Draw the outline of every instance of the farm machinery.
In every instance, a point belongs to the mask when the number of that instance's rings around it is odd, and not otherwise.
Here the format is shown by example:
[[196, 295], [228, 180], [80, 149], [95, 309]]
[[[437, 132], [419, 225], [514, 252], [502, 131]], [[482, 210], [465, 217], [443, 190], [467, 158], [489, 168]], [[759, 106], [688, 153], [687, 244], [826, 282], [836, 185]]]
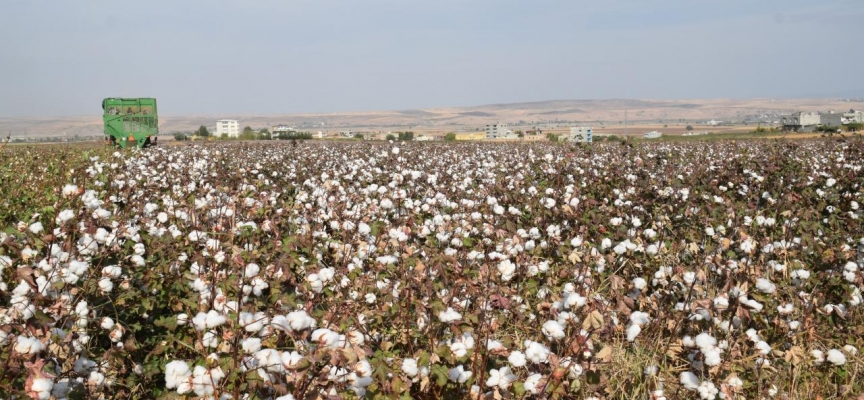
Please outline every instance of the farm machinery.
[[148, 147], [155, 144], [158, 127], [158, 118], [156, 102], [156, 98], [105, 98], [102, 103], [103, 112], [104, 132], [109, 143], [122, 148], [135, 147]]

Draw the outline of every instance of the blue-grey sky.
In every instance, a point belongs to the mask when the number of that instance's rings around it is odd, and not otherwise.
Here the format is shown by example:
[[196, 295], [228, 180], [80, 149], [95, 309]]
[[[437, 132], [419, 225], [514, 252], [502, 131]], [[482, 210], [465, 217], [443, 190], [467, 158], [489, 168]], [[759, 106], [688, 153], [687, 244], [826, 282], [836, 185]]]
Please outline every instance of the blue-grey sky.
[[157, 97], [163, 114], [262, 114], [417, 108], [566, 99], [641, 98], [729, 98], [821, 96], [864, 89], [861, 25], [864, 20], [864, 0], [603, 0], [375, 0], [245, 1], [189, 0], [108, 1], [0, 0], [0, 116], [99, 114], [102, 97]]

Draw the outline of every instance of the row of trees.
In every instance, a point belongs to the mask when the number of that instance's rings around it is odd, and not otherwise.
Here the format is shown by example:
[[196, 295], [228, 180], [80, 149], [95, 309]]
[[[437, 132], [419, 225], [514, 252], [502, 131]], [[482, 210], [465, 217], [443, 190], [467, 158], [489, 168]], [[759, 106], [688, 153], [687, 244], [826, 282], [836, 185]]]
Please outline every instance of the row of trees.
[[386, 136], [386, 140], [401, 141], [412, 141], [414, 138], [414, 133], [411, 131], [407, 131], [405, 132], [396, 132], [397, 135], [389, 134]]
[[[202, 125], [191, 135], [201, 138], [208, 138], [212, 137], [219, 140], [306, 140], [314, 138], [312, 132], [280, 132], [273, 136], [266, 127], [257, 131], [248, 126], [244, 127], [243, 131], [235, 138], [228, 137], [224, 135], [217, 137], [211, 134], [207, 128]], [[175, 140], [182, 141], [191, 139], [189, 135], [176, 131], [173, 135]]]

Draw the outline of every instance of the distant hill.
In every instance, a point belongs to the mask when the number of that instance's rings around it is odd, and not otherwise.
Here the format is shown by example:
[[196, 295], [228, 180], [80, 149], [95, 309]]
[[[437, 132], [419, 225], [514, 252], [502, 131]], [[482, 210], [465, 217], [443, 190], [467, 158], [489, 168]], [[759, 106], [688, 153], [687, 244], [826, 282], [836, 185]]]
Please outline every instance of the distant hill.
[[[262, 115], [172, 115], [168, 109], [160, 117], [160, 130], [164, 133], [175, 131], [192, 131], [202, 125], [213, 127], [217, 119], [239, 119], [242, 126], [251, 126], [256, 129], [281, 124], [295, 125], [300, 129], [312, 131], [417, 129], [422, 130], [474, 130], [490, 123], [507, 123], [513, 125], [529, 125], [549, 123], [576, 124], [618, 123], [624, 120], [627, 109], [627, 119], [633, 123], [658, 123], [686, 121], [739, 121], [760, 116], [799, 111], [839, 110], [864, 108], [864, 102], [841, 101], [837, 98], [855, 98], [858, 91], [849, 91], [847, 95], [807, 99], [693, 99], [683, 100], [617, 99], [595, 100], [563, 100], [441, 108], [308, 114]], [[0, 118], [0, 135], [12, 131], [13, 137], [54, 136], [98, 136], [102, 134], [101, 114], [87, 116], [55, 117], [12, 117]]]

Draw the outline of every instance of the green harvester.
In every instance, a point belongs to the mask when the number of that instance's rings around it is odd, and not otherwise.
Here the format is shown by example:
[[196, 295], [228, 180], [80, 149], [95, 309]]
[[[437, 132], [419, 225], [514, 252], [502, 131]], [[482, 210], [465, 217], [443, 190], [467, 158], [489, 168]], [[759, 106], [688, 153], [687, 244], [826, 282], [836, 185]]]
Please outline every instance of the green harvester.
[[[103, 112], [104, 132], [109, 143], [122, 148], [135, 147], [143, 148], [155, 144], [155, 137], [158, 133], [158, 118], [156, 102], [156, 98], [105, 98], [102, 103]], [[152, 143], [150, 137], [154, 137]]]

